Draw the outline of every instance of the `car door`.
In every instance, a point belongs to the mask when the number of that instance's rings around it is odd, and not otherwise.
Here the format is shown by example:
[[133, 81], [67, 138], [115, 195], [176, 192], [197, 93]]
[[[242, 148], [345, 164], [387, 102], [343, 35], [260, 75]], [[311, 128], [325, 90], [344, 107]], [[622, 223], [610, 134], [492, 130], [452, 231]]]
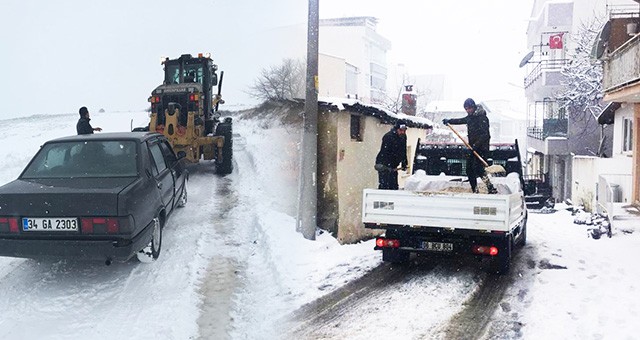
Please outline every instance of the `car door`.
[[168, 167], [169, 168], [174, 179], [174, 205], [177, 204], [177, 199], [181, 193], [185, 184], [185, 180], [186, 172], [175, 153], [168, 142], [169, 141], [163, 140], [159, 145], [164, 157]]
[[150, 143], [149, 148], [153, 165], [153, 176], [156, 183], [156, 186], [160, 193], [164, 207], [165, 205], [167, 216], [173, 208], [174, 204], [175, 190], [174, 176], [166, 161], [160, 146], [161, 140], [156, 140]]

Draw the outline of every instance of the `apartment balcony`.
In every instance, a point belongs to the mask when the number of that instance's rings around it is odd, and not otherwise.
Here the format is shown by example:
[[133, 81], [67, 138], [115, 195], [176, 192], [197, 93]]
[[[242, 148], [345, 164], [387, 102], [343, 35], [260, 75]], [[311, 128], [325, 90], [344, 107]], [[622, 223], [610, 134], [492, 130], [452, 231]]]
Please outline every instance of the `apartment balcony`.
[[544, 140], [548, 137], [566, 137], [568, 130], [568, 119], [544, 119], [542, 127], [537, 126], [529, 127], [527, 129], [529, 137], [535, 138], [540, 140]]
[[546, 155], [563, 155], [569, 152], [567, 136], [568, 128], [568, 119], [544, 119], [542, 127], [538, 126], [527, 127], [527, 140], [529, 147], [530, 147]]
[[600, 57], [603, 61], [603, 79], [602, 83], [604, 92], [606, 96], [605, 100], [621, 102], [640, 102], [640, 34], [637, 33], [640, 27], [640, 19], [637, 12], [632, 14], [626, 13], [626, 17], [612, 17], [609, 22], [610, 28], [610, 32], [609, 37], [599, 37], [606, 40], [606, 48], [598, 45], [598, 40], [594, 49], [600, 48], [605, 50]]
[[530, 101], [541, 101], [547, 98], [552, 98], [557, 91], [562, 87], [562, 82], [565, 76], [562, 73], [562, 68], [567, 64], [568, 60], [566, 59], [556, 59], [554, 60], [545, 60], [539, 61], [535, 67], [531, 71], [524, 79], [525, 94], [529, 102]]

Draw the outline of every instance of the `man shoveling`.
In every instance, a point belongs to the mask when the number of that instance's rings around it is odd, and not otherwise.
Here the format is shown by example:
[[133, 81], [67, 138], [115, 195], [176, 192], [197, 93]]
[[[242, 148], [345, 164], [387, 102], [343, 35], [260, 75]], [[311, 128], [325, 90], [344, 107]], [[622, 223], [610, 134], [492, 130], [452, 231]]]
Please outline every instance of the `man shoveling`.
[[[467, 159], [466, 170], [471, 188], [474, 193], [478, 193], [477, 182], [477, 177], [481, 177], [485, 183], [490, 194], [495, 194], [497, 191], [490, 181], [486, 173], [493, 173], [504, 172], [504, 168], [498, 165], [489, 166], [485, 160], [489, 152], [490, 137], [489, 126], [489, 120], [484, 109], [481, 105], [477, 105], [473, 99], [469, 98], [464, 101], [464, 108], [467, 113], [466, 117], [454, 119], [443, 119], [443, 124], [448, 126], [470, 149], [470, 153]], [[458, 125], [466, 123], [468, 132], [468, 143], [463, 139], [451, 125]]]
[[383, 189], [396, 190], [399, 188], [398, 181], [398, 166], [401, 165], [401, 169], [405, 170], [408, 164], [407, 157], [407, 139], [406, 134], [407, 126], [403, 121], [398, 120], [392, 129], [383, 136], [380, 150], [376, 158], [375, 170], [378, 171], [379, 181], [378, 189]]

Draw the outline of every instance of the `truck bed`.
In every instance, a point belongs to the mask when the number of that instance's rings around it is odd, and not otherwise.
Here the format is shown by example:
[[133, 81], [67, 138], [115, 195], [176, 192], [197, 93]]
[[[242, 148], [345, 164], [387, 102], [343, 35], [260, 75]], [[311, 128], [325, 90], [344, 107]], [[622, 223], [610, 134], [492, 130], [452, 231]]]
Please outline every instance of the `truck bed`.
[[508, 232], [515, 228], [525, 215], [525, 209], [521, 193], [505, 194], [486, 194], [435, 192], [425, 192], [398, 190], [365, 189], [363, 193], [362, 220], [366, 227], [378, 229], [395, 228], [407, 226], [414, 228], [438, 228], [461, 229], [481, 231], [501, 231]]

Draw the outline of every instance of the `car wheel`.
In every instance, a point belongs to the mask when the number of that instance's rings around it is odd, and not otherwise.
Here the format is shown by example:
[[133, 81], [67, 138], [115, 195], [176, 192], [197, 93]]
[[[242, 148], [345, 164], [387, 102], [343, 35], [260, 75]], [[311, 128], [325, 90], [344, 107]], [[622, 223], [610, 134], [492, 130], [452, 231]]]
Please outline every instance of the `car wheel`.
[[136, 254], [139, 261], [144, 263], [148, 263], [154, 261], [159, 257], [161, 249], [162, 239], [162, 223], [159, 217], [153, 219], [152, 233], [152, 237], [149, 243], [146, 247], [142, 249]]
[[187, 185], [186, 181], [185, 181], [181, 194], [179, 197], [178, 202], [178, 207], [182, 207], [186, 206], [188, 197], [187, 192]]

